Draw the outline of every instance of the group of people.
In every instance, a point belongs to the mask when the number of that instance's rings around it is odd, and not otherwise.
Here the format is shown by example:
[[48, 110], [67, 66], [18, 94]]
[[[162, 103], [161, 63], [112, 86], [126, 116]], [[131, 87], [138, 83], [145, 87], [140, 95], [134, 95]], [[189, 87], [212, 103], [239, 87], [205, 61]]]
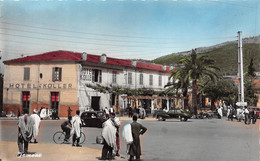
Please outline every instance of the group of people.
[[[240, 123], [243, 119], [245, 123], [246, 124], [255, 124], [257, 120], [256, 110], [251, 108], [245, 107], [239, 107], [236, 109], [231, 105], [227, 107], [227, 115], [228, 121], [231, 120], [232, 122], [235, 117]], [[218, 112], [221, 113], [222, 113], [222, 108], [220, 108], [222, 107], [218, 108]]]
[[[115, 115], [115, 113], [110, 113], [110, 116], [108, 120], [103, 123], [102, 136], [104, 140], [103, 145], [104, 143], [102, 150], [102, 154], [99, 160], [112, 160], [113, 158], [113, 152], [114, 152], [116, 156], [120, 156], [119, 153], [119, 133], [120, 121]], [[126, 130], [128, 128], [124, 128], [123, 133], [125, 141], [126, 139], [127, 145], [127, 153], [130, 155], [129, 160], [130, 161], [134, 160], [134, 156], [136, 161], [140, 161], [141, 151], [140, 140], [139, 136], [144, 134], [147, 130], [148, 129], [139, 123], [137, 121], [138, 117], [135, 113], [133, 116], [133, 122], [130, 124], [124, 125], [130, 129]]]
[[139, 118], [144, 119], [147, 115], [145, 109], [141, 106], [140, 105], [137, 109], [136, 107], [132, 109], [133, 108], [129, 107], [126, 109], [128, 114], [128, 117], [132, 117], [134, 114], [138, 116]]
[[[38, 143], [36, 139], [39, 132], [39, 128], [41, 119], [37, 110], [33, 110], [33, 114], [29, 115], [28, 110], [24, 109], [22, 114], [19, 118], [18, 125], [18, 147], [19, 151], [17, 156], [21, 157], [28, 154], [28, 146], [29, 142]], [[116, 117], [115, 113], [111, 112], [109, 115], [109, 119], [104, 122], [102, 131], [103, 143], [102, 154], [99, 160], [112, 160], [114, 155], [119, 156], [120, 143], [119, 142], [120, 138], [119, 137], [120, 121], [118, 117]], [[129, 124], [130, 130], [126, 131], [124, 129], [125, 136], [129, 137], [130, 137], [131, 142], [127, 142], [128, 146], [128, 153], [130, 156], [129, 160], [131, 161], [135, 158], [136, 161], [140, 160], [141, 152], [140, 140], [139, 136], [146, 132], [147, 128], [136, 121], [138, 117], [135, 113], [133, 116], [133, 123]], [[80, 112], [78, 109], [75, 116], [68, 116], [68, 119], [61, 124], [61, 129], [66, 133], [65, 140], [67, 143], [69, 139], [72, 135], [72, 146], [81, 147], [80, 142], [80, 134], [82, 130], [82, 123], [80, 117]]]
[[257, 111], [253, 109], [249, 109], [245, 107], [243, 108], [238, 108], [237, 111], [237, 117], [239, 122], [241, 122], [241, 120], [244, 120], [245, 124], [250, 124], [252, 121], [252, 124], [255, 124], [257, 119], [256, 112]]

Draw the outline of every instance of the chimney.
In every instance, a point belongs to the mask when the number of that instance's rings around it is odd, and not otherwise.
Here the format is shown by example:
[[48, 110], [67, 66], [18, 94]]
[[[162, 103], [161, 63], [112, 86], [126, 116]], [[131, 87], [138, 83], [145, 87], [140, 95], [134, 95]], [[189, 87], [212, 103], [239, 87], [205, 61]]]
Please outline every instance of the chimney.
[[107, 59], [107, 55], [103, 53], [100, 58], [100, 62], [102, 63], [106, 63]]
[[82, 54], [82, 60], [86, 61], [87, 59], [87, 54], [88, 53], [84, 52]]
[[132, 61], [132, 66], [136, 67], [137, 61]]
[[165, 72], [167, 68], [166, 69], [166, 65], [165, 66], [164, 64], [163, 69]]

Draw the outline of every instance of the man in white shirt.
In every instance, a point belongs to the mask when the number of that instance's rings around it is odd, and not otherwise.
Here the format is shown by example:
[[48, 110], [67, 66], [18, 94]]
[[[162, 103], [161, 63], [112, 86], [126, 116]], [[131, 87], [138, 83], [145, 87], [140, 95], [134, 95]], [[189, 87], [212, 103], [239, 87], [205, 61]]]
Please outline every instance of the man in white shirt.
[[76, 146], [79, 147], [83, 146], [79, 144], [80, 139], [80, 135], [82, 124], [80, 117], [80, 111], [78, 110], [77, 109], [76, 114], [77, 115], [73, 116], [71, 123], [72, 123], [72, 127], [71, 134], [73, 134], [73, 139], [72, 146], [75, 146], [75, 142], [76, 142]]

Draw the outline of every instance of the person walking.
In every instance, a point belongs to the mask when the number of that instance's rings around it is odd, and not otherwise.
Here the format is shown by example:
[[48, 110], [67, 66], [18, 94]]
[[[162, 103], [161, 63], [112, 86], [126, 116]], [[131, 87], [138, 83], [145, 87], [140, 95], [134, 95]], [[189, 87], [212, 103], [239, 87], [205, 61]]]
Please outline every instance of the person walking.
[[249, 111], [246, 107], [244, 110], [245, 117], [245, 121], [244, 119], [245, 123], [245, 124], [249, 124], [249, 120], [250, 122], [249, 117]]
[[31, 141], [29, 142], [38, 143], [36, 139], [37, 136], [39, 131], [39, 128], [41, 120], [38, 114], [38, 110], [34, 109], [33, 114], [31, 114], [31, 117], [34, 121], [35, 122], [33, 132], [33, 137]]
[[23, 109], [23, 115], [19, 117], [18, 124], [18, 140], [17, 142], [19, 151], [17, 157], [21, 157], [26, 154], [28, 153], [28, 143], [33, 137], [34, 121], [28, 114], [28, 110], [27, 109]]
[[80, 140], [80, 135], [82, 124], [80, 117], [80, 112], [78, 109], [76, 112], [76, 115], [72, 117], [72, 122], [71, 120], [72, 126], [71, 134], [73, 134], [72, 142], [72, 146], [75, 146], [75, 142], [76, 142], [76, 146], [78, 147], [82, 147], [83, 146], [79, 144]]
[[116, 132], [117, 130], [114, 122], [115, 116], [114, 112], [113, 114], [112, 112], [109, 119], [103, 123], [102, 136], [104, 139], [104, 144], [102, 150], [102, 154], [101, 158], [97, 158], [100, 160], [112, 160], [113, 158], [112, 159], [113, 150], [115, 151], [117, 150], [116, 139]]
[[61, 129], [66, 133], [65, 140], [64, 138], [65, 142], [69, 142], [67, 141], [69, 140], [72, 127], [71, 120], [72, 120], [72, 116], [68, 116], [68, 120], [64, 121], [61, 125]]
[[68, 111], [68, 119], [69, 117], [70, 115], [71, 117], [71, 113], [72, 111], [70, 107], [69, 107], [67, 111]]
[[133, 122], [131, 124], [131, 128], [132, 132], [133, 142], [130, 146], [129, 152], [130, 156], [129, 161], [132, 161], [134, 159], [134, 155], [136, 157], [136, 161], [140, 161], [141, 151], [140, 139], [139, 136], [144, 134], [147, 130], [147, 128], [142, 125], [141, 124], [137, 122], [137, 115], [133, 115]]
[[115, 152], [116, 154], [115, 155], [119, 157], [120, 156], [119, 152], [120, 146], [120, 139], [119, 135], [120, 121], [118, 117], [115, 117], [114, 119], [114, 123], [117, 130], [116, 133], [116, 142], [117, 148]]

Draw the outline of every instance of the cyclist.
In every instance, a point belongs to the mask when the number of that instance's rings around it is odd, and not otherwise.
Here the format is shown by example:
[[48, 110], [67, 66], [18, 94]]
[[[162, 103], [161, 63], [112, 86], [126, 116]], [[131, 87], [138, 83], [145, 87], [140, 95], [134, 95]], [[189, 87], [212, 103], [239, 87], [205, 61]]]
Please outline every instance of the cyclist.
[[69, 138], [70, 138], [70, 133], [72, 128], [71, 119], [72, 121], [72, 116], [68, 116], [68, 120], [64, 121], [61, 125], [61, 129], [66, 133], [65, 140], [67, 143]]

